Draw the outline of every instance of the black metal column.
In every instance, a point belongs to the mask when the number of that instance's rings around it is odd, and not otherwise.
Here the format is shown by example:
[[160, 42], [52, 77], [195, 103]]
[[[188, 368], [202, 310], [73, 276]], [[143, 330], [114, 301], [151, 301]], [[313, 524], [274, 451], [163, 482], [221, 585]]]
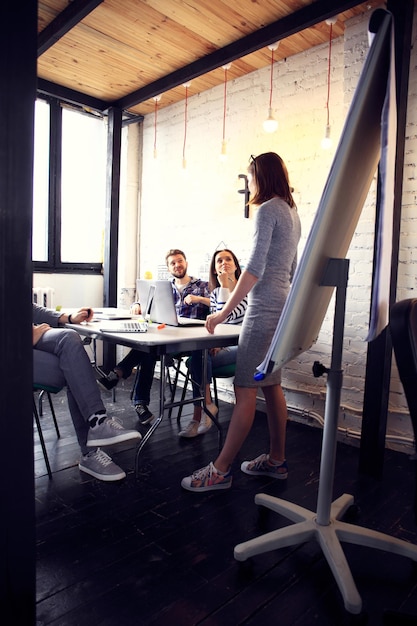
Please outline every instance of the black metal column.
[[[369, 343], [367, 358], [359, 468], [360, 472], [377, 478], [382, 476], [384, 454], [392, 355], [392, 344], [387, 328], [373, 341]], [[414, 7], [414, 0], [388, 0], [387, 7], [394, 17], [397, 89], [397, 147], [395, 173], [393, 241], [391, 266], [390, 307], [395, 301], [396, 297], [399, 243], [400, 234], [405, 140], [411, 39]]]
[[32, 264], [31, 260], [34, 132], [34, 106], [36, 95], [37, 23], [37, 0], [27, 0], [23, 9], [18, 3], [6, 2], [2, 7], [0, 46], [0, 199], [0, 391], [1, 395], [0, 420], [2, 439], [0, 466], [2, 485], [2, 499], [0, 520], [0, 613], [3, 621], [24, 626], [35, 623], [35, 534], [32, 390], [33, 357], [32, 338]]
[[[103, 270], [104, 278], [104, 285], [103, 306], [108, 307], [117, 307], [117, 293], [118, 289], [117, 278], [119, 232], [120, 181], [121, 153], [122, 110], [117, 108], [110, 108], [108, 118], [107, 170], [107, 197]], [[103, 366], [105, 370], [113, 369], [115, 363], [116, 347], [108, 342], [103, 342]]]

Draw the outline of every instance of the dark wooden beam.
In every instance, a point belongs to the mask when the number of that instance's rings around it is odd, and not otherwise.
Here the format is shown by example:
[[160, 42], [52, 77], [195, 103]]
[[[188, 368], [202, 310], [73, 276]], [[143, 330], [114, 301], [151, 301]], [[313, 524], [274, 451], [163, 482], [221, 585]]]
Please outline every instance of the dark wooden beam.
[[362, 3], [358, 0], [318, 0], [311, 4], [218, 50], [135, 91], [118, 100], [112, 104], [123, 109], [128, 109], [155, 96], [174, 88], [197, 77], [205, 74], [224, 65], [292, 35]]
[[75, 90], [38, 78], [37, 89], [39, 95], [55, 98], [73, 105], [85, 107], [102, 113], [108, 110], [110, 103]]
[[63, 36], [68, 32], [99, 5], [104, 0], [73, 0], [65, 9], [58, 14], [54, 20], [39, 33], [38, 38], [38, 56], [41, 55], [58, 41]]

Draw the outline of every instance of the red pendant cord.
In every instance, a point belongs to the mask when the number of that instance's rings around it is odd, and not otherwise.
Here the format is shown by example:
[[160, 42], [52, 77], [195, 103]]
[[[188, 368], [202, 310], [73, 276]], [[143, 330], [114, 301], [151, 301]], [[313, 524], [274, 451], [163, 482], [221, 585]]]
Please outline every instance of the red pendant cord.
[[331, 63], [332, 41], [332, 24], [330, 24], [329, 50], [328, 63], [328, 68], [327, 89], [327, 100], [326, 104], [327, 114], [327, 126], [329, 126], [329, 113], [330, 91], [330, 85]]
[[186, 89], [185, 100], [185, 105], [184, 126], [184, 133], [183, 154], [183, 161], [185, 161], [185, 152], [186, 144], [187, 128], [187, 124], [188, 104], [188, 87], [186, 84], [185, 89]]
[[270, 90], [269, 109], [273, 108], [272, 107], [272, 103], [273, 83], [273, 65], [274, 55], [274, 51], [275, 50], [271, 49], [271, 62], [270, 81]]
[[225, 134], [226, 116], [226, 112], [227, 92], [227, 68], [225, 68], [224, 71], [224, 100], [223, 121], [223, 142], [225, 139]]

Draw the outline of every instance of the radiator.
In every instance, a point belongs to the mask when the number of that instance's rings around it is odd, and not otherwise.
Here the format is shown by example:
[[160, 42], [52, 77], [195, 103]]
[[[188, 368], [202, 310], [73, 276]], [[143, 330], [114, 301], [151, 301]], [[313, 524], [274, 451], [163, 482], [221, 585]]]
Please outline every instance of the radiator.
[[50, 287], [38, 287], [32, 289], [33, 302], [41, 306], [49, 308], [53, 308], [54, 294], [54, 289]]

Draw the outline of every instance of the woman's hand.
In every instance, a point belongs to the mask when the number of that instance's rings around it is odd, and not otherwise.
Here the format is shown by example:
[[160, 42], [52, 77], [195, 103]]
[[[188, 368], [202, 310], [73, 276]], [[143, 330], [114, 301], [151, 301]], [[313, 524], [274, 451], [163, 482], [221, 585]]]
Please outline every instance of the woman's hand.
[[232, 291], [236, 283], [234, 270], [230, 271], [231, 272], [224, 271], [220, 272], [220, 270], [217, 275], [219, 283], [222, 288], [226, 288]]
[[50, 325], [46, 324], [47, 323], [43, 323], [39, 325], [33, 325], [33, 346], [35, 346], [43, 335], [46, 332], [51, 328]]
[[216, 313], [208, 315], [206, 319], [205, 326], [209, 333], [213, 334], [216, 326], [220, 323], [221, 323], [225, 320], [227, 316], [223, 314], [223, 311], [221, 311]]
[[131, 314], [134, 315], [140, 315], [141, 313], [141, 307], [139, 303], [133, 303], [130, 308]]

